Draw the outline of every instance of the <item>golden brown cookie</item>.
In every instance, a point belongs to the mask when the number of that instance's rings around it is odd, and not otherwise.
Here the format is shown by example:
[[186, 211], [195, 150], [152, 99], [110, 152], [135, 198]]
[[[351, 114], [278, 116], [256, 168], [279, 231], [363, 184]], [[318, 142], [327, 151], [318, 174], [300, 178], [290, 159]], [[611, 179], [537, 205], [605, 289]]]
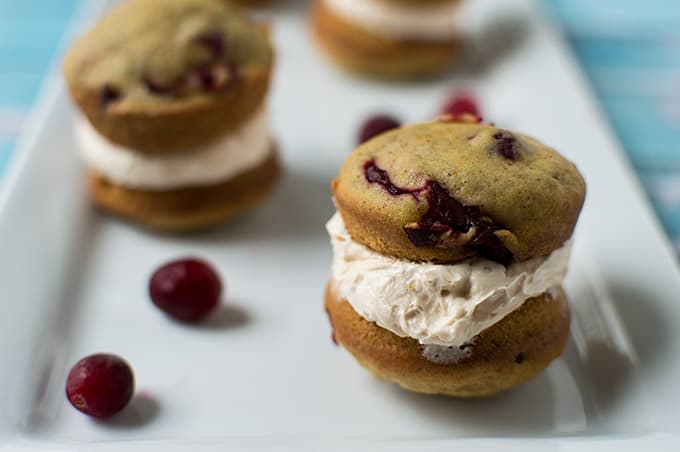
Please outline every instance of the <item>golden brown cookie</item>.
[[575, 166], [555, 151], [532, 138], [480, 123], [445, 120], [402, 127], [383, 134], [361, 145], [348, 157], [333, 185], [335, 202], [353, 239], [380, 253], [415, 261], [453, 263], [471, 256], [479, 256], [504, 264], [544, 256], [561, 247], [571, 236], [584, 201], [585, 183]]
[[534, 377], [563, 352], [569, 333], [569, 311], [566, 297], [562, 289], [526, 301], [521, 307], [482, 333], [471, 343], [457, 348], [425, 348], [413, 339], [400, 337], [359, 316], [349, 303], [336, 297], [331, 282], [326, 293], [325, 304], [333, 329], [333, 338], [357, 359], [360, 364], [372, 372], [375, 377], [394, 382], [411, 391], [432, 394], [442, 394], [459, 397], [478, 397], [492, 395], [527, 381]]
[[137, 151], [150, 153], [188, 151], [218, 139], [235, 129], [261, 105], [267, 93], [272, 67], [273, 53], [266, 29], [251, 22], [238, 6], [216, 0], [128, 0], [112, 10], [97, 24], [74, 44], [65, 60], [64, 71], [73, 98], [97, 130], [112, 142]]
[[186, 232], [202, 229], [225, 222], [251, 209], [265, 199], [277, 184], [281, 170], [276, 150], [272, 148], [271, 156], [258, 166], [220, 184], [200, 187], [191, 187], [165, 191], [150, 191], [128, 188], [110, 183], [99, 173], [91, 170], [90, 183], [90, 194], [96, 205], [103, 209], [156, 230], [167, 232]]
[[393, 39], [378, 35], [360, 26], [350, 22], [331, 11], [321, 0], [315, 0], [310, 17], [312, 33], [319, 46], [335, 61], [349, 70], [380, 78], [410, 78], [428, 76], [444, 71], [454, 63], [462, 50], [462, 40], [458, 37], [441, 41], [433, 41]]

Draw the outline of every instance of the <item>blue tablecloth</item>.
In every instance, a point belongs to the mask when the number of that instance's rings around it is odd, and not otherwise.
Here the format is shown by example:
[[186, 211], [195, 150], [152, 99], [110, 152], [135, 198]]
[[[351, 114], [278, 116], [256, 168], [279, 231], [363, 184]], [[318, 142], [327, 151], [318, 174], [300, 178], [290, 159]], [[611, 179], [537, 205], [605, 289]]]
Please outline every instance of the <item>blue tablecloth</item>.
[[7, 167], [7, 163], [13, 155], [16, 138], [24, 121], [34, 102], [63, 35], [74, 16], [77, 7], [81, 0], [50, 0], [48, 5], [43, 1], [38, 2], [19, 0], [0, 0], [0, 179]]
[[[563, 27], [593, 84], [602, 104], [622, 142], [629, 157], [645, 186], [668, 233], [680, 248], [680, 1], [660, 0], [543, 0], [549, 10]], [[49, 0], [49, 8], [44, 1], [0, 0], [0, 180], [14, 151], [16, 138], [34, 102], [49, 66], [61, 43], [61, 37], [73, 19], [81, 0]]]
[[591, 81], [610, 120], [647, 191], [666, 230], [680, 251], [680, 1], [660, 0], [545, 0], [546, 4], [567, 34]]

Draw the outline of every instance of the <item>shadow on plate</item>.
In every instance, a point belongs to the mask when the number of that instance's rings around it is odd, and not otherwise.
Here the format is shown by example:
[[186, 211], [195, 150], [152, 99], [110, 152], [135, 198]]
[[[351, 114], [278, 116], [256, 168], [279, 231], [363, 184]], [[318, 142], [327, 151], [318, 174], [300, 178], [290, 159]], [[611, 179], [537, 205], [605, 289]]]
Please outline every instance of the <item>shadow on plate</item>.
[[562, 356], [580, 392], [585, 414], [589, 425], [597, 425], [605, 429], [608, 418], [607, 413], [611, 413], [616, 411], [620, 401], [630, 393], [633, 380], [632, 375], [634, 371], [633, 365], [628, 356], [622, 353], [610, 344], [598, 341], [589, 342], [584, 353], [571, 340]]
[[387, 387], [389, 391], [395, 393], [390, 395], [403, 400], [409, 410], [418, 410], [431, 423], [444, 430], [454, 425], [456, 430], [465, 430], [465, 436], [483, 435], [488, 436], [517, 436], [531, 434], [551, 433], [555, 431], [555, 402], [549, 376], [544, 372], [532, 381], [513, 389], [492, 397], [477, 399], [459, 399], [434, 395], [417, 394], [402, 389], [396, 385], [378, 381], [376, 383]]
[[[656, 364], [661, 356], [665, 356], [670, 327], [659, 310], [650, 304], [643, 290], [620, 285], [612, 288], [609, 297], [593, 289], [591, 283], [572, 288], [572, 335], [561, 359], [531, 382], [489, 399], [461, 400], [414, 394], [389, 385], [394, 395], [420, 411], [432, 423], [444, 430], [451, 424], [471, 434], [514, 436], [529, 434], [553, 434], [557, 431], [567, 434], [585, 429], [592, 435], [603, 435], [613, 432], [643, 432], [650, 427], [642, 422], [635, 414], [645, 408], [642, 391], [640, 365], [648, 370]], [[612, 314], [608, 305], [610, 301], [616, 313]]]
[[253, 239], [260, 241], [270, 240], [293, 241], [307, 241], [327, 237], [324, 226], [334, 211], [330, 183], [335, 174], [312, 174], [299, 169], [289, 168], [284, 174], [282, 180], [270, 199], [244, 216], [224, 226], [184, 236], [168, 236], [170, 240], [185, 239], [201, 242], [210, 242], [241, 241]]
[[[621, 285], [612, 288], [610, 293], [613, 306], [619, 318], [606, 315], [596, 298], [584, 302], [594, 304], [595, 310], [584, 310], [575, 306], [572, 327], [574, 335], [564, 354], [564, 359], [581, 393], [589, 424], [607, 428], [621, 427], [622, 420], [614, 421], [615, 417], [621, 414], [623, 405], [642, 403], [640, 366], [650, 369], [659, 355], [663, 355], [668, 330], [668, 326], [658, 310], [651, 305], [641, 289]], [[574, 299], [574, 303], [583, 301]]]
[[644, 288], [636, 286], [628, 286], [620, 284], [611, 287], [611, 294], [625, 331], [639, 359], [639, 364], [647, 368], [655, 366], [660, 356], [668, 356], [665, 350], [669, 345], [668, 341], [671, 327], [661, 311], [661, 307], [655, 306], [650, 302], [653, 298], [644, 294]]
[[98, 426], [109, 429], [118, 430], [123, 430], [141, 428], [153, 422], [158, 416], [160, 412], [160, 405], [155, 397], [145, 392], [139, 391], [133, 398], [125, 409], [111, 418], [102, 420], [95, 420]]
[[[530, 37], [531, 31], [531, 25], [528, 18], [514, 13], [501, 11], [498, 15], [489, 19], [480, 29], [466, 32], [463, 36], [463, 49], [458, 61], [446, 72], [415, 80], [419, 82], [443, 82], [459, 78], [468, 78], [475, 79], [481, 77], [490, 72], [496, 67], [512, 57], [514, 53], [518, 51]], [[413, 84], [413, 80], [379, 80], [371, 80], [377, 84], [390, 84], [408, 86]]]
[[461, 74], [472, 77], [478, 77], [488, 72], [508, 58], [521, 47], [528, 38], [531, 25], [526, 17], [505, 13], [493, 18], [480, 30], [465, 37], [464, 51], [461, 63], [457, 70]]
[[239, 329], [249, 325], [252, 321], [252, 316], [246, 309], [241, 306], [233, 304], [230, 299], [228, 304], [224, 303], [214, 312], [201, 322], [194, 324], [190, 324], [179, 322], [176, 323], [181, 327], [198, 330], [213, 331], [217, 331]]

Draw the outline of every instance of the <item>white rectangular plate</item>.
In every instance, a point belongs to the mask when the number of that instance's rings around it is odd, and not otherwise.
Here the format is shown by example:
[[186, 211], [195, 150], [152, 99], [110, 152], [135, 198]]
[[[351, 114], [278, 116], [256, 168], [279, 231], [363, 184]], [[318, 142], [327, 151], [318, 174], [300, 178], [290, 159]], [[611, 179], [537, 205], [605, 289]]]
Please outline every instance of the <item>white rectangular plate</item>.
[[[156, 236], [94, 212], [86, 200], [83, 169], [78, 162], [71, 133], [74, 112], [60, 83], [56, 80], [29, 131], [0, 201], [0, 287], [4, 307], [0, 320], [0, 450], [143, 450], [147, 451], [212, 450], [309, 450], [330, 449], [424, 451], [474, 447], [478, 450], [545, 450], [549, 447], [571, 450], [587, 446], [601, 450], [637, 450], [641, 447], [680, 445], [680, 428], [677, 423], [680, 326], [680, 282], [673, 254], [572, 58], [531, 0], [470, 0], [466, 25], [479, 44], [476, 60], [448, 79], [414, 84], [383, 84], [353, 78], [326, 64], [314, 48], [304, 23], [302, 1], [273, 12], [278, 66], [271, 104], [274, 126], [286, 166], [286, 176], [275, 196], [257, 211], [224, 228], [209, 233], [184, 237]], [[392, 111], [410, 123], [433, 118], [447, 90], [466, 86], [479, 94], [485, 117], [503, 127], [529, 133], [559, 149], [578, 164], [589, 185], [587, 202], [575, 237], [576, 246], [566, 286], [573, 302], [573, 334], [565, 354], [533, 381], [504, 395], [486, 400], [466, 401], [407, 393], [390, 384], [375, 381], [341, 349], [333, 346], [321, 299], [330, 270], [330, 251], [323, 225], [333, 212], [329, 183], [353, 145], [358, 122], [374, 111]], [[215, 263], [227, 283], [226, 307], [202, 327], [181, 326], [166, 319], [149, 302], [146, 290], [149, 273], [166, 260], [185, 255], [200, 255]], [[108, 422], [94, 422], [70, 408], [63, 394], [67, 367], [86, 354], [105, 351], [123, 355], [134, 366], [138, 395], [125, 412]]]

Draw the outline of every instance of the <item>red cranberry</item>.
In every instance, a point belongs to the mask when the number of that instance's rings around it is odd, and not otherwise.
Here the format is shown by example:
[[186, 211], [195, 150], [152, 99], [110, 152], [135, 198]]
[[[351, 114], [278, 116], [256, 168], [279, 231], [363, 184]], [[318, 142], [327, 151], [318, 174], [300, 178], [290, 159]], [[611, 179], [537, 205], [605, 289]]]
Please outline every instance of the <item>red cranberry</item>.
[[176, 90], [177, 84], [173, 84], [165, 83], [159, 81], [149, 76], [143, 77], [143, 81], [147, 89], [152, 93], [157, 95], [170, 96], [174, 95]]
[[478, 206], [466, 206], [451, 195], [446, 188], [434, 181], [428, 180], [422, 188], [406, 189], [393, 184], [387, 172], [372, 160], [364, 163], [364, 174], [367, 182], [380, 184], [390, 195], [397, 196], [408, 194], [417, 199], [424, 196], [428, 203], [428, 210], [417, 222], [405, 225], [403, 229], [409, 239], [415, 246], [422, 247], [436, 246], [452, 234], [467, 233], [472, 226], [476, 228], [475, 234], [471, 241], [469, 246], [477, 251], [479, 255], [507, 266], [514, 259], [512, 254], [494, 232], [504, 227], [484, 219]]
[[480, 112], [477, 104], [474, 98], [469, 93], [461, 92], [452, 94], [447, 101], [442, 109], [442, 113], [451, 115], [455, 117], [466, 113], [471, 114], [477, 117], [480, 117]]
[[131, 400], [134, 390], [134, 377], [130, 366], [120, 357], [110, 354], [95, 354], [83, 358], [73, 366], [68, 375], [66, 385], [66, 394], [69, 401], [76, 409], [88, 415], [99, 418], [107, 418], [121, 411]]
[[517, 147], [517, 141], [515, 137], [510, 133], [505, 131], [501, 131], [493, 135], [493, 137], [496, 141], [496, 148], [497, 152], [507, 159], [510, 160], [516, 160], [519, 154]]
[[362, 126], [359, 133], [358, 140], [359, 144], [366, 142], [374, 137], [390, 130], [398, 128], [401, 124], [399, 120], [391, 116], [383, 114], [379, 114], [372, 117], [365, 121]]
[[170, 262], [157, 269], [150, 280], [149, 289], [150, 295], [154, 304], [173, 318], [186, 322], [195, 322], [203, 318], [213, 310], [219, 302], [222, 290], [222, 285], [219, 277], [210, 265], [198, 259], [188, 258]]
[[101, 88], [100, 93], [100, 101], [103, 106], [105, 106], [120, 99], [121, 95], [121, 91], [111, 85], [107, 84]]
[[195, 70], [189, 77], [194, 77], [203, 89], [207, 91], [214, 92], [218, 91], [226, 86], [235, 79], [236, 73], [236, 68], [234, 64], [219, 63], [213, 65], [202, 67]]
[[403, 188], [396, 185], [392, 182], [387, 172], [376, 164], [374, 160], [365, 162], [364, 167], [364, 172], [366, 180], [370, 183], [376, 183], [380, 185], [389, 193], [394, 196], [405, 194], [410, 194], [414, 195], [423, 189], [420, 188], [412, 189]]
[[456, 199], [442, 186], [438, 182], [428, 181], [425, 188], [425, 196], [428, 202], [428, 210], [418, 221], [416, 225], [404, 225], [404, 230], [413, 244], [417, 246], [436, 246], [439, 241], [450, 233], [466, 233], [472, 227], [476, 228], [475, 235], [469, 245], [481, 256], [499, 263], [505, 266], [509, 265], [513, 258], [512, 254], [494, 233], [503, 227], [483, 218], [479, 206], [467, 206]]
[[208, 49], [212, 53], [213, 57], [217, 57], [223, 54], [225, 49], [225, 40], [224, 36], [220, 30], [209, 30], [198, 36], [197, 39], [198, 43]]

